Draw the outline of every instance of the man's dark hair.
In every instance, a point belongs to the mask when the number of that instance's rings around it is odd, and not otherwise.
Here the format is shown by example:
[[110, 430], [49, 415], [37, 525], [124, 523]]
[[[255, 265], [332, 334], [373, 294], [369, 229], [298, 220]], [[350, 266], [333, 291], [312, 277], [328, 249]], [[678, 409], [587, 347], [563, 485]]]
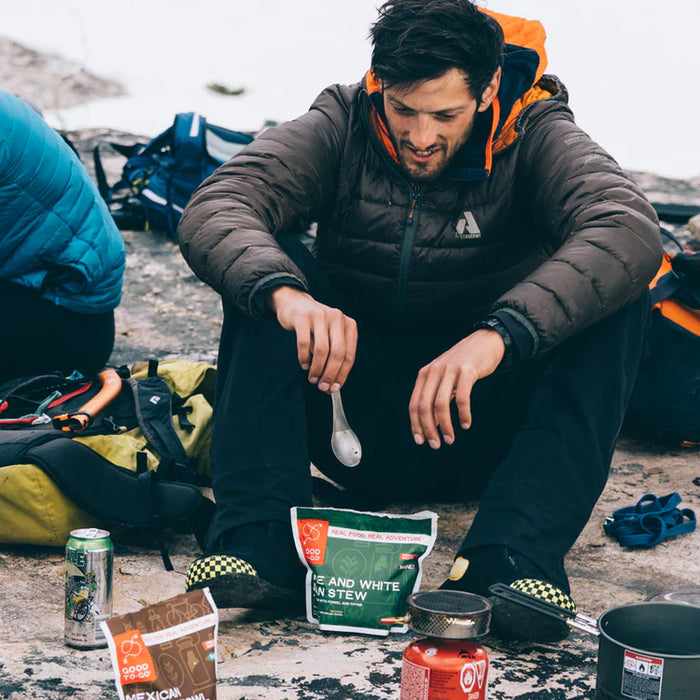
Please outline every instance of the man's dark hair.
[[504, 40], [501, 27], [494, 19], [482, 12], [469, 0], [388, 0], [379, 10], [379, 20], [371, 27], [370, 37], [373, 44], [372, 67], [377, 78], [389, 87], [395, 85], [410, 85], [439, 77], [452, 68], [458, 68], [466, 74], [469, 90], [478, 101], [502, 62]]

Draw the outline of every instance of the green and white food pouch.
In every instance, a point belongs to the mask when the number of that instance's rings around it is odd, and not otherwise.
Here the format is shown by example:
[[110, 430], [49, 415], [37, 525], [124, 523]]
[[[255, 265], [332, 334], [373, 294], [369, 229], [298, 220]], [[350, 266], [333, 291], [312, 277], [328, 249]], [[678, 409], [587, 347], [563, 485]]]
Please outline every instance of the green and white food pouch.
[[295, 507], [291, 509], [292, 528], [298, 555], [307, 568], [306, 583], [306, 608], [308, 621], [319, 625], [321, 630], [366, 633], [385, 636], [391, 632], [406, 632], [406, 623], [388, 627], [379, 621], [383, 618], [401, 617], [407, 614], [407, 597], [420, 587], [422, 561], [433, 548], [437, 531], [437, 515], [429, 511], [408, 515], [363, 512], [343, 509]]

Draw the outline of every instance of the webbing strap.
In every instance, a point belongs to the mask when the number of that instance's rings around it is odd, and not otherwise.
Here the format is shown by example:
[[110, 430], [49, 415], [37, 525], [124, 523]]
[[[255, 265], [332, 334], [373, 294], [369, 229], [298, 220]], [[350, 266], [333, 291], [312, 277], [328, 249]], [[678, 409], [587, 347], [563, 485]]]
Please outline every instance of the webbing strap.
[[[126, 383], [131, 387], [134, 402], [134, 406], [139, 425], [148, 443], [158, 454], [161, 459], [161, 468], [165, 469], [164, 477], [188, 483], [197, 483], [198, 479], [172, 423], [172, 394], [165, 380], [156, 376], [139, 379], [129, 378]], [[168, 473], [171, 469], [174, 473]]]
[[138, 148], [142, 148], [143, 144], [137, 143], [130, 145], [125, 145], [112, 142], [100, 142], [93, 148], [93, 157], [97, 184], [100, 194], [107, 203], [113, 200], [113, 191], [115, 187], [122, 184], [126, 184], [124, 180], [120, 180], [114, 187], [108, 184], [100, 153], [100, 148], [104, 146], [109, 146], [118, 153], [128, 159], [136, 152]]
[[678, 290], [681, 285], [680, 279], [679, 279], [672, 270], [659, 278], [654, 288], [650, 290], [651, 296], [651, 302], [653, 306], [670, 297]]

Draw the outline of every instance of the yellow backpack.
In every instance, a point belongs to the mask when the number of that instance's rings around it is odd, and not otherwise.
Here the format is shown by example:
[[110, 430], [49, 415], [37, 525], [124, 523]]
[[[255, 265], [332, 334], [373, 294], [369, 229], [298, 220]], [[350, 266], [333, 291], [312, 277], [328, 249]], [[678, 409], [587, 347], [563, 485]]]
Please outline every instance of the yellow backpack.
[[[42, 382], [12, 382], [6, 395], [0, 386], [0, 543], [63, 546], [74, 528], [119, 525], [157, 529], [190, 521], [200, 539], [213, 511], [213, 503], [203, 497], [201, 487], [210, 481], [209, 451], [215, 370], [211, 365], [181, 361], [158, 362], [137, 364], [131, 371], [121, 370], [121, 385], [118, 398], [103, 409], [84, 426], [76, 422], [89, 395], [100, 391], [93, 378], [54, 378], [42, 381], [50, 390], [50, 395], [42, 397]], [[25, 412], [32, 404], [36, 406], [33, 417]]]

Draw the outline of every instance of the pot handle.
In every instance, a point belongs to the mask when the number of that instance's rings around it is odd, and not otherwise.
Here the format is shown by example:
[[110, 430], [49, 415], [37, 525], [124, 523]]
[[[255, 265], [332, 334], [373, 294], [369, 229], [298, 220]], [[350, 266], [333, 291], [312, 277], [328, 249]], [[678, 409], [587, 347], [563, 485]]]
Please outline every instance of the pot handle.
[[559, 606], [521, 591], [512, 588], [500, 582], [489, 587], [489, 591], [495, 596], [504, 600], [527, 607], [548, 616], [565, 622], [572, 627], [595, 636], [599, 635], [596, 619], [580, 613], [575, 613]]

